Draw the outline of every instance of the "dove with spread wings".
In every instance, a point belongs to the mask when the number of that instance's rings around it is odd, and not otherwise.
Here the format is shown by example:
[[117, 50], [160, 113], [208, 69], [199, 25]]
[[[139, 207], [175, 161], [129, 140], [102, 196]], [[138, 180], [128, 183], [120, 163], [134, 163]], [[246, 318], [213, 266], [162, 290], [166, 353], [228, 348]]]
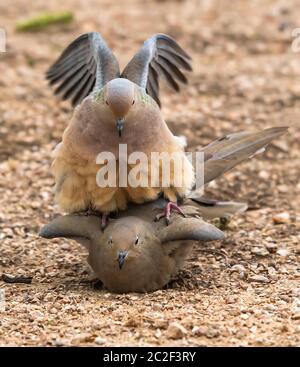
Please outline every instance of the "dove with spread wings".
[[[104, 226], [108, 213], [125, 209], [128, 202], [139, 203], [154, 200], [163, 195], [169, 202], [159, 216], [168, 219], [172, 208], [180, 212], [177, 201], [185, 197], [194, 184], [194, 170], [184, 151], [185, 145], [182, 139], [173, 135], [164, 120], [160, 109], [159, 90], [159, 79], [163, 78], [174, 90], [179, 91], [181, 83], [188, 83], [184, 72], [192, 70], [190, 57], [177, 43], [173, 38], [163, 34], [155, 34], [147, 40], [121, 73], [117, 60], [99, 33], [94, 32], [82, 35], [70, 44], [47, 72], [47, 78], [51, 85], [57, 85], [54, 93], [62, 95], [62, 99], [71, 99], [72, 103], [76, 107], [71, 120], [64, 132], [62, 140], [55, 150], [52, 168], [55, 176], [55, 193], [56, 199], [62, 210], [71, 213], [91, 210], [101, 212]], [[129, 185], [118, 185], [118, 179], [115, 187], [99, 187], [96, 178], [100, 166], [96, 162], [97, 155], [102, 152], [109, 152], [118, 157], [119, 144], [126, 144], [128, 156], [133, 152], [143, 152], [149, 159], [152, 152], [174, 154], [179, 154], [182, 169], [176, 172], [176, 182], [183, 182], [174, 186], [175, 177], [174, 170], [175, 162], [170, 160], [170, 176], [168, 185], [164, 186], [161, 171], [162, 160], [159, 161], [159, 173], [151, 186], [151, 158], [147, 172], [150, 184], [145, 187], [134, 187]], [[134, 165], [130, 164], [127, 168], [131, 169]]]

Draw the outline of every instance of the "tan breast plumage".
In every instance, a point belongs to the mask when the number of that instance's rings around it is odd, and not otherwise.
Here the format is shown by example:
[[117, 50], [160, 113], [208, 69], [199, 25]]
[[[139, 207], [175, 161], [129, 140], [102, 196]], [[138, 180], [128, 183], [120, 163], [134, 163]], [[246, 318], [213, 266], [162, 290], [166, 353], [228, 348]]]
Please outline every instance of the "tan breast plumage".
[[[125, 209], [128, 202], [140, 203], [156, 199], [162, 192], [170, 201], [176, 201], [176, 197], [183, 197], [193, 184], [193, 169], [191, 164], [184, 155], [184, 149], [178, 139], [172, 135], [167, 126], [161, 117], [159, 111], [148, 111], [148, 107], [134, 112], [128, 119], [124, 134], [121, 139], [117, 135], [112, 124], [108, 124], [106, 116], [96, 111], [97, 107], [87, 98], [75, 112], [73, 117], [63, 136], [63, 140], [55, 150], [52, 168], [55, 178], [55, 193], [56, 199], [62, 210], [69, 212], [83, 211], [91, 208], [104, 213]], [[150, 161], [151, 152], [178, 152], [182, 155], [185, 168], [180, 174], [188, 175], [187, 184], [180, 187], [173, 187], [174, 179], [173, 165], [170, 166], [170, 187], [163, 187], [161, 177], [159, 177], [156, 187], [151, 187], [151, 163], [149, 162], [148, 178], [150, 186], [144, 187], [118, 187], [118, 162], [116, 173], [117, 183], [116, 187], [99, 187], [96, 180], [97, 173], [102, 166], [96, 163], [97, 155], [104, 151], [110, 151], [118, 157], [119, 144], [127, 143], [128, 155], [134, 151], [141, 151], [146, 154]], [[127, 165], [128, 172], [136, 165]], [[143, 117], [143, 123], [135, 123], [141, 121]]]

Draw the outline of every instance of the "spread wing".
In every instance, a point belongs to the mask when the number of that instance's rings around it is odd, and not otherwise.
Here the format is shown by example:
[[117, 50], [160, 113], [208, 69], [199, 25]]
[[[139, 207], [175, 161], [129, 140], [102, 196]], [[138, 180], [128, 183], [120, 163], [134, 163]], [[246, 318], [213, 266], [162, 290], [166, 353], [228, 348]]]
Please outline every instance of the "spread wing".
[[70, 44], [63, 52], [56, 62], [50, 68], [46, 73], [46, 77], [49, 81], [50, 85], [56, 85], [55, 94], [61, 94], [63, 100], [71, 99], [73, 105], [79, 104], [85, 97], [91, 93], [94, 88], [100, 89], [109, 81], [120, 76], [119, 65], [111, 50], [98, 32], [92, 32], [81, 35]]
[[187, 83], [187, 79], [183, 71], [190, 71], [192, 70], [190, 57], [176, 42], [173, 38], [164, 34], [155, 34], [147, 40], [145, 42], [141, 49], [139, 50], [128, 64], [121, 75], [121, 77], [126, 78], [130, 80], [146, 90], [146, 91], [160, 106], [159, 93], [159, 78], [165, 79], [168, 84], [176, 91], [180, 90], [179, 82], [186, 84]]

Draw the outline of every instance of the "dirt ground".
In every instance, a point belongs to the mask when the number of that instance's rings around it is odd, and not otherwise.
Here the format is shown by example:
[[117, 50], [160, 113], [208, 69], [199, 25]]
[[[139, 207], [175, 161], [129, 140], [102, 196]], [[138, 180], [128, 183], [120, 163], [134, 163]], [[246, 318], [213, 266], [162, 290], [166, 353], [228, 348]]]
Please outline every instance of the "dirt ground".
[[[284, 1], [204, 0], [174, 1], [64, 0], [62, 9], [74, 11], [74, 23], [33, 33], [16, 33], [16, 21], [46, 10], [61, 10], [61, 1], [40, 1], [0, 0], [0, 27], [7, 31], [7, 53], [0, 53], [0, 274], [32, 276], [32, 284], [11, 284], [1, 281], [2, 307], [0, 314], [0, 345], [49, 345], [154, 346], [158, 345], [203, 346], [300, 346], [300, 234], [300, 180], [300, 129], [300, 55], [291, 51], [291, 32], [299, 23], [300, 2], [296, 0]], [[124, 66], [145, 39], [154, 33], [163, 32], [175, 37], [192, 55], [194, 70], [190, 77], [190, 84], [176, 95], [166, 88], [162, 91], [163, 113], [173, 133], [187, 135], [190, 150], [195, 149], [227, 133], [286, 125], [290, 126], [289, 133], [273, 143], [266, 153], [239, 166], [207, 188], [207, 196], [224, 200], [233, 199], [248, 202], [250, 210], [232, 219], [223, 242], [204, 245], [195, 244], [193, 255], [175, 280], [165, 289], [149, 294], [115, 295], [94, 286], [89, 280], [85, 250], [72, 241], [39, 239], [37, 234], [41, 226], [59, 212], [54, 203], [52, 192], [54, 181], [49, 171], [52, 150], [59, 141], [72, 113], [68, 102], [59, 102], [53, 95], [44, 78], [44, 73], [65, 46], [78, 35], [88, 31], [100, 31]]]

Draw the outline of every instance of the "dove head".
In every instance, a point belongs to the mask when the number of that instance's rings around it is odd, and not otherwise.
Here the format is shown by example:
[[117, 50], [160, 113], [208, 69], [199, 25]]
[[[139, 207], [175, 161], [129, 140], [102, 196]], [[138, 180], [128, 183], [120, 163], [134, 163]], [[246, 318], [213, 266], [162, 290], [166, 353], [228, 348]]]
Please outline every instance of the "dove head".
[[96, 246], [92, 247], [89, 253], [88, 261], [94, 271], [107, 289], [114, 292], [120, 293], [136, 291], [146, 291], [150, 279], [157, 277], [157, 267], [160, 267], [162, 260], [161, 241], [153, 232], [153, 225], [137, 217], [126, 217], [111, 222], [105, 230], [101, 239]]
[[107, 228], [104, 234], [101, 258], [113, 269], [120, 271], [124, 268], [126, 269], [127, 263], [133, 265], [138, 266], [139, 263], [144, 256], [149, 256], [149, 252], [153, 247], [148, 245], [153, 242], [154, 237], [150, 230], [149, 225], [144, 221], [136, 217], [125, 217], [127, 218], [120, 219]]
[[135, 85], [130, 80], [122, 78], [117, 78], [108, 82], [105, 88], [104, 96], [105, 102], [110, 109], [115, 119], [116, 127], [118, 133], [121, 138], [122, 132], [126, 121], [126, 117], [129, 112], [135, 103]]

